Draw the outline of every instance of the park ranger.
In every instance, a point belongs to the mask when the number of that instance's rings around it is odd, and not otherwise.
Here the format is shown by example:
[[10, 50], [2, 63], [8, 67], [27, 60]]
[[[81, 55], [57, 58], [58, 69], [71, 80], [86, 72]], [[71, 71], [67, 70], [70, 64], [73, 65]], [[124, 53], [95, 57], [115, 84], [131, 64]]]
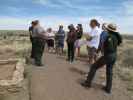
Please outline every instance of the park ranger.
[[44, 30], [40, 25], [38, 20], [36, 20], [35, 22], [34, 20], [35, 26], [33, 30], [33, 39], [34, 37], [33, 43], [34, 53], [35, 65], [38, 66], [43, 66], [42, 62], [41, 59], [42, 61], [42, 56], [44, 51], [45, 43], [45, 31]]
[[90, 88], [91, 86], [91, 84], [97, 70], [105, 65], [106, 65], [106, 85], [103, 89], [106, 91], [104, 92], [111, 93], [112, 83], [113, 67], [114, 63], [115, 65], [117, 54], [117, 46], [118, 46], [122, 43], [122, 39], [119, 33], [116, 31], [117, 29], [116, 25], [112, 24], [109, 24], [107, 27], [108, 36], [107, 37], [104, 43], [104, 48], [103, 46], [104, 51], [104, 55], [100, 58], [91, 66], [90, 71], [88, 74], [87, 80], [83, 83], [81, 84], [84, 86]]

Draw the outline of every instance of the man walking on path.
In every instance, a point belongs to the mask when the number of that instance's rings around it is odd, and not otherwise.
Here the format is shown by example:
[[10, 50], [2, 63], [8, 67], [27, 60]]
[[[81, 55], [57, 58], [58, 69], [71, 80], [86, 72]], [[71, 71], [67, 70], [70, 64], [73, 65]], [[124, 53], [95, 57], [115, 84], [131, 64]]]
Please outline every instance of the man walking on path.
[[112, 79], [113, 71], [113, 67], [116, 61], [117, 55], [117, 46], [118, 46], [122, 43], [122, 39], [119, 33], [115, 31], [117, 30], [117, 29], [116, 25], [112, 24], [109, 24], [107, 28], [108, 32], [108, 35], [104, 43], [104, 48], [103, 46], [104, 51], [104, 55], [100, 58], [91, 66], [90, 71], [88, 74], [87, 80], [82, 85], [89, 88], [90, 86], [91, 88], [91, 84], [93, 79], [95, 75], [97, 70], [105, 65], [106, 65], [106, 87], [102, 88], [108, 93], [111, 93], [112, 85]]

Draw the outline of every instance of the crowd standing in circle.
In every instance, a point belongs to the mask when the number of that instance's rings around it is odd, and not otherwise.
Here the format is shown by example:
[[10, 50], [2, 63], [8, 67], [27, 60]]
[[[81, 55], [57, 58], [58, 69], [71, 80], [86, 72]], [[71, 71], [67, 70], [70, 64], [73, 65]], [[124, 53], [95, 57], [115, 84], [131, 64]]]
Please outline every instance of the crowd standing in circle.
[[[70, 24], [68, 27], [68, 32], [65, 32], [63, 28], [63, 25], [59, 25], [59, 30], [56, 32], [53, 31], [52, 28], [48, 28], [46, 32], [41, 26], [38, 20], [32, 21], [30, 28], [29, 27], [30, 38], [32, 46], [31, 54], [31, 58], [34, 59], [36, 67], [37, 66], [44, 66], [42, 63], [42, 56], [44, 51], [45, 45], [46, 44], [47, 44], [48, 52], [51, 53], [56, 53], [59, 55], [63, 55], [64, 51], [63, 52], [64, 46], [65, 41], [67, 45], [67, 61], [69, 61], [71, 65], [75, 60], [75, 53], [77, 50], [77, 56], [80, 56], [80, 48], [82, 45], [86, 45], [87, 47], [89, 61], [90, 67], [91, 65], [90, 70], [87, 76], [87, 79], [81, 85], [87, 88], [90, 88], [94, 77], [98, 69], [104, 66], [106, 66], [106, 86], [102, 89], [107, 93], [111, 93], [112, 85], [113, 71], [113, 67], [116, 61], [117, 57], [117, 48], [122, 42], [122, 38], [118, 31], [117, 30], [117, 26], [114, 24], [109, 24], [105, 23], [102, 25], [102, 29], [100, 29], [100, 24], [96, 19], [92, 19], [90, 22], [91, 31], [88, 33], [84, 33], [83, 30], [82, 24], [78, 24], [76, 28], [75, 28], [73, 24]], [[87, 40], [82, 40], [83, 35], [86, 39]], [[99, 58], [97, 57], [100, 52], [101, 56]], [[66, 42], [65, 40], [66, 38]]]

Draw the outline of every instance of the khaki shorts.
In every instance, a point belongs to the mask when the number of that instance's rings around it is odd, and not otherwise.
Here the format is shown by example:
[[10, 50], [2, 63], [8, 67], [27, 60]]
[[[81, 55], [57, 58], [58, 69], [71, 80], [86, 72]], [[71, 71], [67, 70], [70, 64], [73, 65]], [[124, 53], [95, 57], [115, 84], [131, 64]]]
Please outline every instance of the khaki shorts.
[[94, 47], [87, 47], [89, 58], [96, 58], [97, 56], [97, 49]]

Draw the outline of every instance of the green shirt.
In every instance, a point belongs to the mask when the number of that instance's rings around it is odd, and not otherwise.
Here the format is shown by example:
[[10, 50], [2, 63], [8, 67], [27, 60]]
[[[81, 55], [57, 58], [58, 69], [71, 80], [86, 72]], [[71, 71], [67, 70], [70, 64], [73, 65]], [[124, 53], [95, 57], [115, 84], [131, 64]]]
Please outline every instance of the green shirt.
[[117, 48], [122, 42], [122, 38], [120, 34], [116, 32], [108, 32], [108, 36], [104, 43], [104, 54], [105, 56], [115, 53], [117, 53]]

